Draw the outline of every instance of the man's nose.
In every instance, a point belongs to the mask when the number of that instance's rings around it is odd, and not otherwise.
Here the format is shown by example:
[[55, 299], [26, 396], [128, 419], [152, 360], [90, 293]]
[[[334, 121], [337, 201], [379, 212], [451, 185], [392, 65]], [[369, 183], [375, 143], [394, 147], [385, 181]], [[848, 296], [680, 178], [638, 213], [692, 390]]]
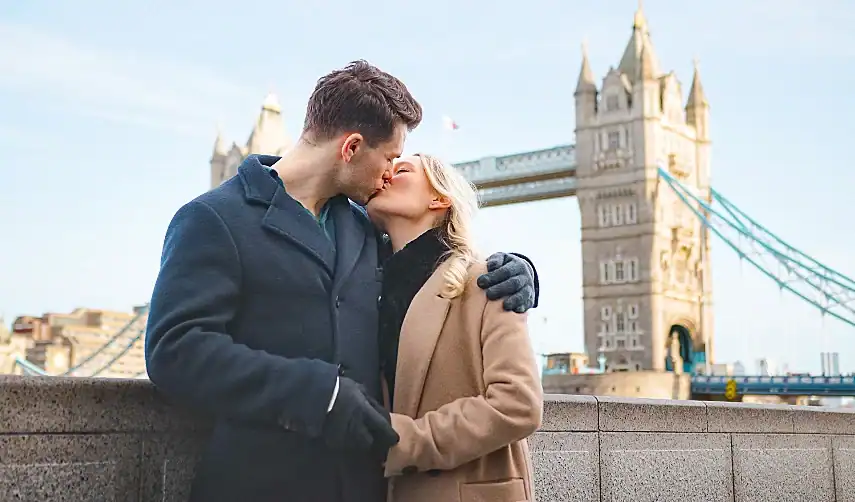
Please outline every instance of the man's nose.
[[389, 183], [393, 176], [392, 169], [388, 169], [383, 172], [383, 173], [381, 178], [385, 185], [385, 183]]

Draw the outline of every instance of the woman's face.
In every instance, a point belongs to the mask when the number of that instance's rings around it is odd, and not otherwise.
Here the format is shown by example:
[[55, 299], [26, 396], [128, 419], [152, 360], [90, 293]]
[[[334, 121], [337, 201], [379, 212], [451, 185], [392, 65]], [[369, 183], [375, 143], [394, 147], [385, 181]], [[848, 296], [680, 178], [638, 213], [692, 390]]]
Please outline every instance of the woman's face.
[[438, 196], [433, 189], [424, 171], [424, 167], [420, 158], [416, 156], [405, 156], [396, 160], [393, 166], [393, 173], [391, 179], [369, 201], [366, 207], [372, 220], [379, 223], [387, 221], [391, 218], [401, 218], [416, 221], [424, 219], [439, 209], [443, 209], [448, 204], [440, 204]]

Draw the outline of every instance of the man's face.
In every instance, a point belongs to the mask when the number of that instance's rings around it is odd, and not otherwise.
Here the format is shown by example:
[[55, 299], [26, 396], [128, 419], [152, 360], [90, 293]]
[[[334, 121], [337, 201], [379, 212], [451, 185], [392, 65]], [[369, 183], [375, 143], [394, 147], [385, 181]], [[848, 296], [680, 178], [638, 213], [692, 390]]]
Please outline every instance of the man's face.
[[391, 178], [394, 160], [401, 156], [408, 128], [403, 124], [398, 124], [394, 129], [391, 137], [387, 141], [379, 143], [373, 148], [369, 146], [363, 141], [357, 146], [352, 156], [345, 164], [339, 178], [342, 193], [355, 202], [361, 205], [366, 205], [371, 196], [383, 188], [385, 182]]

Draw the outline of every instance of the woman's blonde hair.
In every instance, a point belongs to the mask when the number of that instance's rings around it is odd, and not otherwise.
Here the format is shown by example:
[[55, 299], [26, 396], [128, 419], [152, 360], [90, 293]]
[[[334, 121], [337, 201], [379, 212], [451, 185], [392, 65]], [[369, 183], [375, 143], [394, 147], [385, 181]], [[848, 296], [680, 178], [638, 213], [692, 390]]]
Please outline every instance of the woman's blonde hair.
[[449, 249], [445, 260], [449, 262], [445, 277], [445, 284], [441, 293], [444, 298], [455, 298], [463, 293], [468, 279], [468, 269], [478, 258], [472, 234], [472, 221], [478, 208], [477, 190], [457, 169], [433, 156], [421, 153], [414, 154], [421, 160], [425, 173], [430, 184], [435, 191], [450, 202], [450, 206], [442, 219], [438, 222], [441, 237]]

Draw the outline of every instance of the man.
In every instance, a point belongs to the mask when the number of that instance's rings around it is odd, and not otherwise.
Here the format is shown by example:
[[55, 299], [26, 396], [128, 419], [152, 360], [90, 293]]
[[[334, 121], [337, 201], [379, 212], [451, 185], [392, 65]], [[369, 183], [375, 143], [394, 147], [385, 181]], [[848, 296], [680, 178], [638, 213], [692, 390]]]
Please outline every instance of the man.
[[[402, 154], [406, 134], [421, 122], [422, 109], [399, 80], [360, 60], [320, 79], [309, 101], [303, 132], [296, 146], [281, 158], [250, 155], [239, 168], [238, 175], [179, 209], [167, 229], [160, 270], [150, 306], [146, 344], [147, 371], [151, 380], [167, 397], [214, 416], [216, 423], [208, 448], [197, 469], [192, 491], [192, 501], [380, 502], [386, 498], [381, 459], [398, 439], [382, 406], [378, 342], [378, 304], [382, 275], [380, 257], [389, 251], [361, 207], [391, 175], [392, 161]], [[518, 257], [499, 253], [491, 257], [490, 273], [478, 279], [491, 298], [503, 297], [506, 310], [524, 311], [535, 304], [534, 270]]]

